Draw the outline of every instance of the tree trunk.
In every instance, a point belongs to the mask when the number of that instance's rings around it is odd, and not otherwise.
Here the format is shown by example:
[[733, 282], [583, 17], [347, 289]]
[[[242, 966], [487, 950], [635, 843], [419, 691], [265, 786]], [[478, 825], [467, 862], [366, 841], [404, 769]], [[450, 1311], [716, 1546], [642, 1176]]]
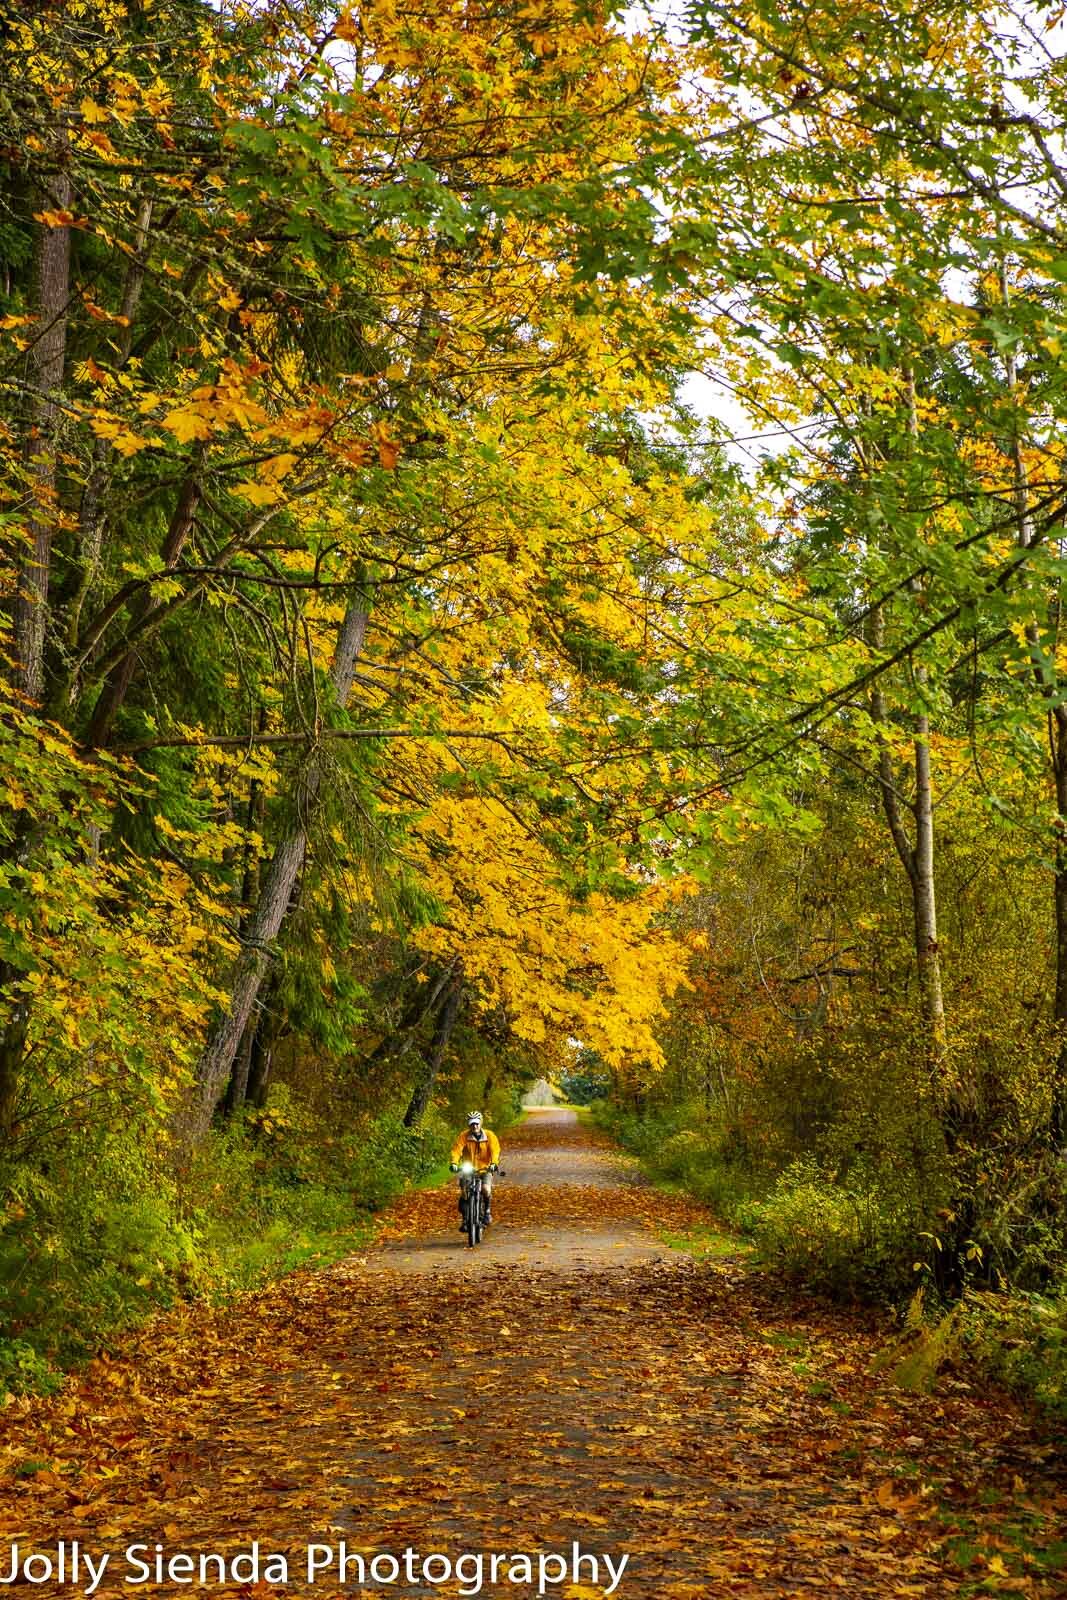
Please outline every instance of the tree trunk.
[[[281, 930], [305, 855], [308, 825], [318, 798], [323, 774], [318, 756], [312, 753], [299, 780], [296, 805], [289, 829], [277, 846], [270, 864], [263, 873], [260, 897], [243, 939], [244, 947], [230, 979], [230, 1001], [212, 1027], [196, 1069], [196, 1094], [186, 1125], [192, 1137], [201, 1137], [207, 1131], [272, 957], [271, 947]], [[338, 635], [331, 675], [334, 703], [344, 707], [350, 691], [356, 663], [362, 647], [368, 619], [364, 601], [351, 602]]]
[[427, 1109], [441, 1064], [456, 1020], [462, 996], [463, 978], [461, 970], [453, 976], [440, 1008], [429, 1052], [424, 1059], [424, 1070], [416, 1084], [403, 1119], [403, 1126], [410, 1129], [418, 1126]]
[[256, 1026], [251, 1041], [249, 1074], [246, 1091], [246, 1103], [260, 1110], [265, 1106], [273, 1066], [275, 1046], [282, 1032], [282, 1019], [278, 1004], [278, 984], [275, 978], [268, 984], [265, 996], [259, 1007]]
[[[259, 895], [259, 860], [251, 841], [252, 832], [262, 830], [264, 813], [263, 785], [257, 778], [250, 782], [245, 822], [246, 840], [240, 895], [240, 935], [244, 938]], [[255, 1040], [260, 1028], [260, 1012], [254, 1008], [237, 1053], [223, 1102], [223, 1113], [229, 1118], [244, 1105], [246, 1101]], [[257, 723], [258, 731], [263, 734], [267, 725], [266, 710], [261, 710]]]
[[[16, 963], [4, 960], [0, 965], [0, 995], [9, 994], [10, 1013], [0, 1029], [0, 1140], [8, 1143], [13, 1135], [22, 1068], [31, 1017], [31, 1001], [28, 995], [16, 991], [16, 986], [25, 976], [25, 970]], [[1, 855], [5, 863], [23, 869], [41, 845], [45, 832], [42, 822], [38, 819], [20, 829]]]
[[[93, 454], [93, 467], [83, 493], [79, 518], [80, 526], [76, 559], [73, 563], [64, 628], [67, 650], [72, 654], [76, 651], [82, 611], [100, 565], [106, 517], [105, 494], [109, 483], [114, 450], [106, 439], [97, 439]], [[121, 323], [117, 337], [118, 355], [114, 370], [122, 371], [129, 361], [133, 343], [135, 321], [144, 283], [153, 203], [149, 197], [141, 201], [135, 233], [133, 253], [129, 260], [120, 308]], [[70, 693], [61, 691], [60, 698], [66, 702]], [[57, 703], [54, 709], [60, 715], [64, 707]]]
[[[38, 241], [35, 297], [39, 331], [28, 355], [29, 405], [25, 451], [34, 469], [35, 503], [29, 521], [30, 548], [23, 557], [17, 575], [14, 609], [16, 683], [32, 700], [43, 700], [46, 686], [46, 644], [54, 528], [58, 509], [59, 397], [65, 374], [68, 307], [70, 297], [71, 229], [42, 226]], [[0, 1137], [10, 1139], [30, 1019], [30, 1001], [20, 996], [0, 1034]], [[61, 164], [44, 195], [47, 209], [70, 210], [71, 180], [61, 160], [66, 154], [61, 140], [59, 153]], [[123, 309], [133, 315], [143, 279], [143, 266], [131, 265], [123, 297]], [[40, 829], [16, 844], [17, 858], [24, 863], [32, 854]], [[23, 975], [7, 963], [0, 967], [0, 989], [7, 987]], [[83, 575], [75, 587], [78, 603], [91, 578]], [[146, 230], [150, 212], [141, 207]]]
[[[915, 795], [912, 805], [915, 827], [915, 843], [913, 848], [902, 815], [901, 797], [895, 782], [891, 756], [885, 741], [880, 742], [878, 774], [882, 805], [895, 849], [908, 877], [913, 909], [914, 941], [920, 993], [920, 1009], [932, 1062], [940, 1064], [946, 1049], [946, 1027], [937, 930], [936, 889], [934, 869], [935, 845], [929, 719], [924, 713], [917, 716], [913, 744]], [[877, 679], [871, 697], [871, 719], [880, 726], [888, 721], [884, 694]], [[868, 637], [873, 650], [881, 650], [883, 643], [883, 624], [879, 611], [871, 614]]]
[[[12, 1013], [0, 1034], [0, 1142], [9, 1143], [15, 1131], [16, 1114], [21, 1077], [21, 1067], [25, 1046], [30, 1014], [29, 1000], [24, 996], [19, 996], [14, 1003]], [[0, 974], [6, 980], [18, 974], [5, 964], [6, 971]]]
[[915, 778], [915, 846], [912, 856], [914, 867], [911, 876], [915, 927], [915, 944], [922, 1011], [931, 1058], [938, 1061], [945, 1052], [945, 1016], [937, 931], [936, 889], [934, 874], [934, 829], [928, 717], [922, 714], [917, 720], [914, 748]]
[[369, 1070], [407, 1052], [414, 1040], [419, 1027], [436, 1007], [440, 996], [450, 976], [450, 969], [446, 968], [416, 992], [401, 1016], [395, 1029], [386, 1035], [360, 1065], [361, 1071], [365, 1073]]
[[252, 1062], [253, 1049], [259, 1026], [259, 1019], [254, 1009], [238, 1049], [222, 1104], [223, 1113], [228, 1118], [241, 1109], [246, 1102]]
[[[41, 225], [37, 245], [35, 303], [37, 326], [28, 357], [29, 400], [25, 454], [32, 471], [34, 487], [33, 506], [28, 519], [28, 548], [21, 558], [17, 575], [14, 608], [14, 636], [17, 686], [32, 700], [41, 700], [44, 688], [44, 660], [52, 544], [58, 507], [58, 438], [60, 412], [58, 398], [65, 375], [67, 318], [70, 293], [71, 233], [69, 227]], [[47, 210], [70, 211], [71, 179], [62, 163], [42, 196]], [[65, 153], [61, 145], [58, 153], [63, 164]]]
[[[892, 758], [887, 742], [880, 735], [878, 749], [878, 777], [882, 806], [897, 855], [908, 877], [913, 909], [913, 938], [919, 986], [920, 1014], [924, 1025], [930, 1061], [939, 1080], [946, 1049], [946, 1027], [937, 928], [934, 819], [929, 717], [925, 710], [916, 715], [912, 740], [914, 800], [906, 803], [914, 822], [914, 846], [904, 823], [902, 797], [896, 785]], [[866, 640], [874, 654], [884, 649], [884, 616], [880, 605], [869, 612]], [[914, 440], [919, 430], [916, 390], [913, 372], [905, 368], [909, 436]], [[870, 699], [870, 715], [877, 727], [888, 725], [888, 714], [880, 677], [874, 681]], [[919, 664], [914, 666], [915, 679], [921, 690], [927, 674]], [[919, 594], [919, 584], [914, 580], [907, 586], [912, 594]]]
[[1057, 827], [1055, 857], [1054, 892], [1056, 963], [1054, 1002], [1054, 1017], [1058, 1038], [1057, 1056], [1053, 1080], [1049, 1136], [1052, 1147], [1060, 1151], [1067, 1142], [1067, 708], [1058, 704], [1050, 715], [1050, 732], [1057, 807]]

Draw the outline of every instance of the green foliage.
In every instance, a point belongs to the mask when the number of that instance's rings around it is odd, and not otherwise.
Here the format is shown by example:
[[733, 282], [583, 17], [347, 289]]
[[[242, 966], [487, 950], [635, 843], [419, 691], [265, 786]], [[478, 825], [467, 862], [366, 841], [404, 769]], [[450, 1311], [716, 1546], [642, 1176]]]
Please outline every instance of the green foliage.
[[932, 1390], [942, 1369], [978, 1369], [989, 1379], [1033, 1401], [1058, 1419], [1067, 1419], [1067, 1285], [1062, 1281], [1047, 1295], [970, 1290], [948, 1310], [928, 1304], [921, 1288], [913, 1297], [903, 1317], [901, 1330], [876, 1357], [873, 1370], [887, 1373], [898, 1386], [918, 1393]]
[[827, 1288], [837, 1293], [854, 1289], [871, 1295], [894, 1296], [909, 1283], [907, 1257], [911, 1236], [875, 1188], [838, 1183], [826, 1175], [810, 1155], [791, 1162], [765, 1198], [739, 1206], [734, 1219], [752, 1236], [762, 1256], [770, 1263], [816, 1287]]
[[447, 1133], [436, 1118], [428, 1118], [420, 1130], [404, 1130], [396, 1110], [370, 1115], [323, 1118], [285, 1084], [276, 1084], [263, 1111], [250, 1110], [216, 1133], [196, 1153], [183, 1190], [183, 1202], [201, 1222], [205, 1256], [217, 1289], [252, 1285], [296, 1266], [328, 1262], [366, 1242], [372, 1232], [371, 1217], [408, 1184], [425, 1178], [444, 1160]]
[[439, 1112], [430, 1112], [416, 1130], [401, 1127], [394, 1116], [384, 1115], [371, 1119], [361, 1131], [352, 1169], [354, 1185], [362, 1203], [371, 1211], [381, 1209], [406, 1182], [424, 1180], [445, 1161], [453, 1135]]
[[197, 1229], [182, 1220], [173, 1178], [116, 1137], [102, 1144], [74, 1136], [56, 1156], [62, 1163], [64, 1182], [52, 1184], [31, 1173], [14, 1174], [0, 1241], [0, 1297], [5, 1325], [45, 1357], [64, 1363], [80, 1359], [124, 1326], [202, 1286], [203, 1274]]
[[563, 1068], [559, 1076], [559, 1083], [565, 1099], [572, 1105], [586, 1106], [606, 1095], [611, 1085], [611, 1076], [595, 1053], [587, 1051], [581, 1053], [575, 1066]]
[[979, 1363], [995, 1380], [1020, 1393], [1035, 1398], [1045, 1408], [1067, 1421], [1067, 1278], [1048, 1295], [1020, 1294], [1008, 1296], [976, 1291], [967, 1295], [961, 1303], [958, 1318], [958, 1337], [961, 1348], [969, 1358]]
[[2, 1338], [0, 1342], [0, 1396], [6, 1394], [53, 1393], [61, 1386], [62, 1377], [34, 1345], [24, 1340]]
[[14, 1392], [46, 1389], [56, 1383], [54, 1368], [84, 1359], [149, 1312], [195, 1294], [227, 1295], [299, 1266], [324, 1264], [366, 1243], [373, 1230], [371, 1217], [408, 1183], [423, 1180], [442, 1163], [451, 1136], [441, 1117], [432, 1114], [418, 1131], [403, 1130], [396, 1111], [324, 1121], [284, 1083], [277, 1084], [262, 1111], [250, 1111], [218, 1129], [176, 1169], [171, 1158], [150, 1160], [136, 1142], [75, 1136], [52, 1148], [52, 1161], [62, 1167], [64, 1182], [50, 1183], [32, 1169], [12, 1175], [0, 1246], [0, 1309], [12, 1336], [0, 1345], [0, 1382]]
[[640, 1159], [654, 1177], [681, 1185], [726, 1222], [737, 1225], [742, 1208], [765, 1189], [769, 1178], [731, 1136], [729, 1130], [702, 1115], [697, 1106], [684, 1102], [673, 1108], [644, 1112], [623, 1109], [608, 1099], [593, 1104], [593, 1118]]
[[751, 1236], [766, 1263], [835, 1294], [861, 1292], [873, 1297], [892, 1298], [912, 1282], [911, 1265], [915, 1240], [905, 1217], [894, 1213], [890, 1199], [872, 1184], [869, 1169], [857, 1166], [847, 1184], [830, 1175], [810, 1154], [797, 1156], [775, 1172], [775, 1146], [751, 1144], [720, 1115], [709, 1116], [690, 1102], [669, 1113], [636, 1114], [602, 1113], [599, 1119], [660, 1178], [680, 1184], [724, 1220]]
[[[618, 1099], [598, 1101], [592, 1113], [658, 1180], [682, 1186], [752, 1241], [763, 1264], [836, 1297], [854, 1295], [903, 1307], [900, 1330], [875, 1363], [902, 1387], [916, 1391], [930, 1390], [943, 1368], [955, 1366], [981, 1372], [1058, 1416], [1067, 1416], [1067, 1288], [1062, 1276], [1063, 1236], [1056, 1219], [1035, 1217], [1023, 1198], [982, 1199], [994, 1218], [1004, 1212], [1026, 1227], [1029, 1239], [1043, 1243], [1042, 1274], [1050, 1289], [1044, 1293], [980, 1287], [986, 1271], [980, 1248], [970, 1262], [973, 1280], [959, 1299], [947, 1305], [936, 1291], [938, 1234], [950, 1227], [950, 1216], [930, 1203], [930, 1229], [921, 1227], [922, 1213], [913, 1209], [917, 1184], [914, 1172], [906, 1182], [861, 1162], [845, 1178], [811, 1153], [797, 1155], [776, 1170], [722, 1116], [691, 1101], [643, 1110], [623, 1107]], [[737, 1245], [715, 1239], [711, 1252], [695, 1247], [696, 1255], [737, 1253]], [[987, 1235], [994, 1223], [972, 1209], [970, 1221]], [[907, 1189], [913, 1190], [912, 1204], [901, 1204]]]

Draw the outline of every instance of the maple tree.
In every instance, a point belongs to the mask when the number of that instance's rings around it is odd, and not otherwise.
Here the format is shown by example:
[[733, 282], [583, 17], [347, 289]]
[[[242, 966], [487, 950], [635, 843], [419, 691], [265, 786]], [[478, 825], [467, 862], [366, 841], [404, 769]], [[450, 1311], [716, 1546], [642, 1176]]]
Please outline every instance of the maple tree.
[[[669, 405], [670, 374], [684, 359], [682, 323], [665, 326], [654, 293], [600, 281], [588, 258], [611, 214], [655, 216], [639, 184], [638, 158], [677, 89], [670, 48], [565, 5], [441, 18], [373, 8], [122, 7], [101, 1], [12, 16], [4, 41], [10, 96], [6, 431], [9, 745], [0, 1103], [21, 1241], [45, 1199], [30, 1199], [62, 1118], [88, 1160], [95, 1125], [114, 1155], [116, 1199], [142, 1180], [176, 1201], [217, 1112], [265, 1107], [278, 1050], [295, 1034], [351, 1062], [378, 1022], [368, 997], [463, 960], [465, 1002], [507, 1049], [559, 1055], [561, 1029], [587, 1030], [611, 1057], [658, 1056], [651, 1025], [678, 975], [641, 853], [596, 840], [596, 819], [625, 810], [629, 779], [605, 792], [583, 782], [585, 732], [656, 689], [634, 663], [646, 600], [639, 563], [651, 527], [665, 530], [683, 495], [629, 473], [619, 436], [636, 408]], [[137, 1179], [114, 1131], [121, 1113], [137, 1132]], [[384, 1093], [371, 1075], [358, 1098]]]
[[[757, 1190], [775, 1176], [781, 1216], [792, 1203], [786, 1163], [816, 1160], [814, 1186], [797, 1166], [796, 1191], [845, 1215], [840, 1234], [884, 1276], [886, 1234], [903, 1225], [892, 1255], [907, 1274], [903, 1236], [929, 1241], [939, 1290], [1010, 1277], [1033, 1246], [1034, 1283], [1061, 1282], [1063, 1242], [1043, 1231], [1060, 1202], [1064, 1110], [1058, 676], [1063, 507], [1061, 475], [1062, 170], [1057, 153], [1063, 111], [1051, 8], [933, 8], [920, 17], [827, 8], [701, 6], [690, 24], [702, 71], [694, 91], [706, 129], [680, 152], [674, 234], [685, 242], [693, 298], [704, 314], [705, 367], [742, 399], [775, 448], [756, 463], [765, 520], [738, 578], [762, 594], [762, 613], [745, 627], [752, 705], [742, 718], [722, 693], [727, 671], [682, 648], [716, 750], [719, 804], [708, 821], [676, 793], [677, 834], [708, 854], [730, 914], [700, 1018], [706, 1069], [729, 1076], [691, 1130], [712, 1169], [717, 1148], [748, 1158]], [[837, 856], [838, 884], [816, 892], [829, 926], [771, 954], [759, 929], [788, 928], [777, 858], [760, 857], [769, 823], [789, 830], [798, 877], [815, 851], [813, 816], [857, 839], [856, 856]], [[669, 1132], [687, 1124], [675, 1101], [690, 1069], [686, 1042], [667, 1081], [645, 1085]], [[900, 906], [866, 822], [872, 801], [882, 813], [910, 902]], [[897, 1104], [917, 1132], [902, 1211], [896, 1174], [907, 1131], [880, 1134]], [[751, 864], [744, 912], [733, 902], [729, 856], [740, 844]], [[890, 957], [878, 937], [889, 902], [893, 940], [911, 923], [911, 958]], [[946, 915], [943, 898], [980, 881], [987, 899]], [[1031, 1241], [1008, 1267], [1010, 1214]], [[777, 1175], [764, 1164], [769, 1125], [781, 1130]], [[1033, 923], [1043, 872], [1052, 886], [1045, 927]]]

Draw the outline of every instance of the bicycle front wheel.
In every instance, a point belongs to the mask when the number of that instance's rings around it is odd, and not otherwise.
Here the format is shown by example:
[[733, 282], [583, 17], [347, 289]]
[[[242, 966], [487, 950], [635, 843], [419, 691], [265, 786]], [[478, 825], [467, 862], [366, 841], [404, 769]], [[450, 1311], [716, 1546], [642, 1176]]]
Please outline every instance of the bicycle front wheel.
[[467, 1187], [465, 1220], [467, 1225], [468, 1246], [472, 1248], [480, 1242], [481, 1233], [480, 1212], [480, 1206], [481, 1198], [479, 1185], [472, 1183]]

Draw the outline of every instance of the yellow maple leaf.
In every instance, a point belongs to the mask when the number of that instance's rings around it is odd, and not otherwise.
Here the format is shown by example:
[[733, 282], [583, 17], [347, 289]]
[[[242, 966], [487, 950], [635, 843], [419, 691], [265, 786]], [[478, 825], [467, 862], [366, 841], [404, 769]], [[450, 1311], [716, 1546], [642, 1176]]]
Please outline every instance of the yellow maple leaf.
[[107, 439], [115, 449], [125, 456], [129, 457], [148, 447], [154, 441], [143, 436], [138, 435], [115, 419], [97, 415], [90, 418], [90, 426], [97, 437]]
[[88, 226], [88, 218], [80, 218], [68, 210], [60, 209], [58, 210], [47, 210], [33, 213], [34, 219], [46, 227], [51, 229], [64, 227], [73, 228], [84, 228]]
[[265, 463], [262, 469], [265, 474], [273, 479], [279, 479], [287, 475], [299, 459], [293, 452], [282, 452]]
[[233, 492], [254, 505], [264, 507], [277, 503], [282, 497], [282, 492], [277, 486], [247, 481], [234, 485]]
[[182, 443], [206, 439], [211, 436], [212, 429], [210, 423], [200, 412], [185, 408], [177, 408], [164, 417], [162, 425]]

